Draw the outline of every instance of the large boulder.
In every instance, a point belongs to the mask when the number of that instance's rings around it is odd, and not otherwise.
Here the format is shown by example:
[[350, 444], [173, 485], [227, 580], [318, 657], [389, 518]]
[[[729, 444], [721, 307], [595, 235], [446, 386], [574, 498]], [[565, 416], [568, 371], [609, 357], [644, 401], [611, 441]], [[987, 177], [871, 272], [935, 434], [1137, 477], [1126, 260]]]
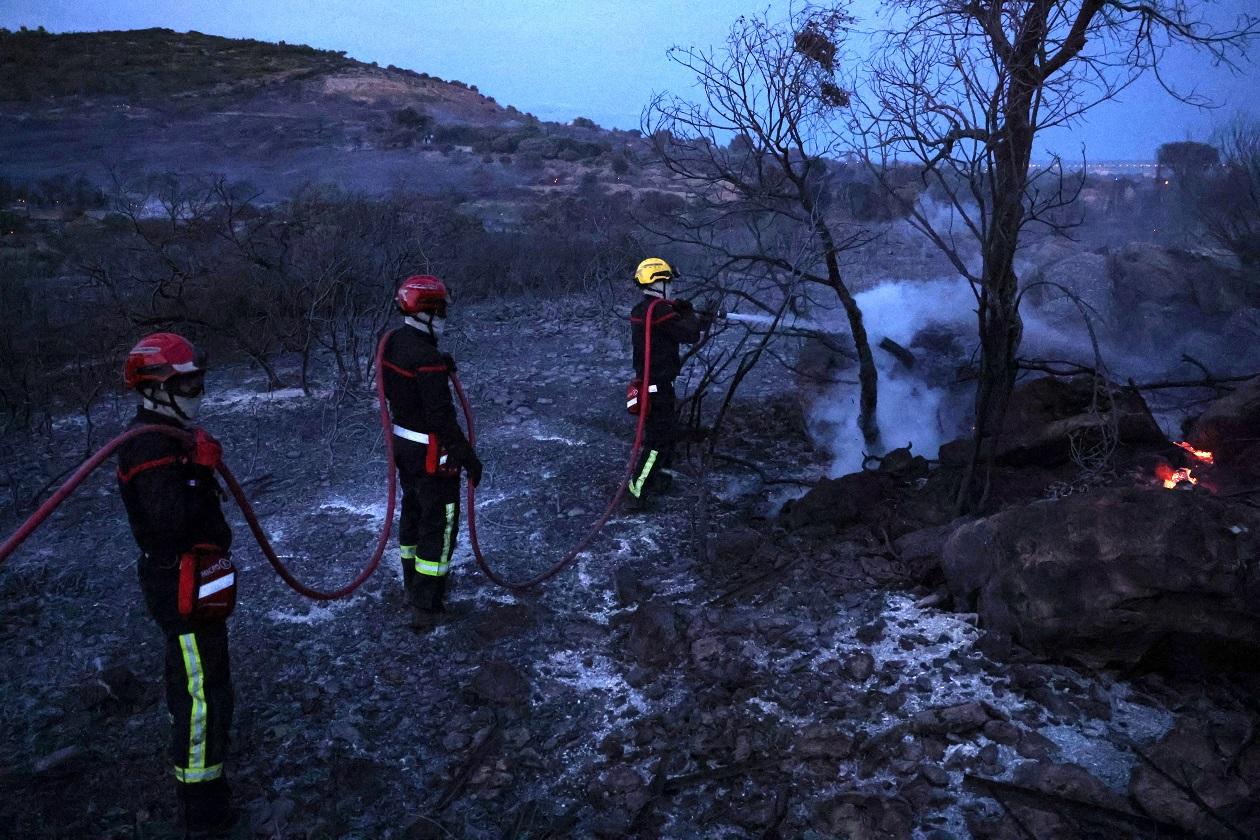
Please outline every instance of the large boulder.
[[1172, 345], [1202, 357], [1217, 358], [1236, 351], [1238, 347], [1224, 342], [1222, 332], [1231, 315], [1245, 308], [1260, 304], [1257, 295], [1260, 288], [1244, 274], [1236, 262], [1212, 253], [1160, 247], [1149, 243], [1132, 243], [1112, 253], [1108, 259], [1108, 269], [1113, 286], [1112, 305], [1112, 323], [1127, 339], [1130, 350], [1164, 356]]
[[802, 497], [786, 504], [780, 514], [784, 524], [793, 529], [816, 527], [839, 529], [868, 519], [884, 502], [895, 482], [890, 475], [874, 471], [864, 471], [834, 478], [823, 478]]
[[1188, 440], [1198, 448], [1211, 451], [1219, 462], [1228, 464], [1244, 460], [1249, 453], [1255, 454], [1254, 442], [1260, 441], [1260, 376], [1242, 383], [1230, 394], [1209, 404], [1205, 411], [1197, 418], [1189, 429]]
[[1191, 307], [1206, 315], [1227, 315], [1244, 306], [1253, 306], [1258, 303], [1256, 290], [1235, 262], [1211, 253], [1172, 248], [1163, 248], [1147, 243], [1130, 243], [1111, 256], [1110, 269], [1116, 303], [1121, 311], [1142, 304], [1152, 304]]
[[1183, 719], [1159, 742], [1148, 749], [1145, 760], [1134, 767], [1128, 791], [1144, 812], [1164, 822], [1182, 826], [1196, 837], [1229, 840], [1242, 836], [1260, 837], [1260, 743], [1251, 733], [1252, 725], [1245, 716], [1214, 716], [1208, 721]]
[[1054, 250], [1040, 249], [1035, 257], [1044, 257], [1031, 274], [1028, 297], [1039, 315], [1050, 325], [1061, 328], [1079, 328], [1083, 323], [1083, 314], [1074, 297], [1086, 306], [1091, 318], [1101, 317], [1104, 323], [1110, 324], [1113, 302], [1113, 285], [1109, 269], [1109, 258], [1105, 253], [1091, 252], [1079, 252], [1059, 245]]
[[[1087, 445], [1099, 439], [1107, 427], [1114, 423], [1120, 445], [1132, 448], [1169, 446], [1168, 442], [1139, 392], [1114, 386], [1110, 394], [1100, 393], [1095, 400], [1095, 381], [1092, 376], [1084, 375], [1071, 378], [1042, 377], [1019, 386], [1011, 396], [996, 454], [998, 463], [1014, 466], [1038, 465], [1051, 466], [1066, 463], [1072, 456], [1074, 442]], [[946, 464], [964, 463], [971, 450], [970, 439], [960, 439], [942, 446], [940, 458]]]
[[1255, 663], [1260, 644], [1260, 510], [1216, 499], [1203, 491], [1169, 491], [1161, 489], [1120, 489], [1033, 503], [961, 526], [946, 543], [942, 557], [943, 572], [959, 608], [977, 611], [986, 629], [1042, 654], [1074, 656], [1093, 663], [1135, 663], [1152, 653], [1152, 661], [1170, 650], [1212, 650], [1226, 659], [1232, 654]]

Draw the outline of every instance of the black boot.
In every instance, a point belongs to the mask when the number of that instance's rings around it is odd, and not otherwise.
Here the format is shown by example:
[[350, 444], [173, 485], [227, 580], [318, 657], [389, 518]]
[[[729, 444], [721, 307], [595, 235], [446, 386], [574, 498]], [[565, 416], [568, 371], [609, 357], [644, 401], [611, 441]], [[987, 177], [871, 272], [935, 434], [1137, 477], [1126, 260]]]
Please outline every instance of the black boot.
[[631, 513], [645, 513], [654, 510], [656, 506], [653, 498], [647, 494], [646, 490], [638, 496], [628, 493], [624, 500], [625, 509]]
[[191, 838], [225, 837], [236, 823], [237, 815], [231, 805], [229, 788], [226, 779], [221, 777], [210, 781], [177, 785], [185, 835]]

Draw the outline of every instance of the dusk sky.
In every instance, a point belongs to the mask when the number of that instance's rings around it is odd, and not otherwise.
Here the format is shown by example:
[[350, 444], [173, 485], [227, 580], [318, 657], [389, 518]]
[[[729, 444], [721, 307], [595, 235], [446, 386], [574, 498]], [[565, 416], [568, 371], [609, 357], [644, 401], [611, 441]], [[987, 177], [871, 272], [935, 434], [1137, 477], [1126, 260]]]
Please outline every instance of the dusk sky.
[[[537, 0], [439, 2], [435, 0], [231, 0], [212, 2], [165, 0], [0, 0], [0, 27], [43, 26], [55, 32], [162, 27], [227, 36], [286, 41], [345, 51], [353, 58], [404, 67], [477, 85], [483, 93], [546, 119], [565, 121], [584, 115], [608, 127], [638, 128], [640, 111], [654, 90], [686, 91], [689, 78], [665, 58], [668, 46], [720, 44], [735, 17], [769, 8], [773, 17], [786, 13], [789, 3], [760, 0], [705, 0], [696, 4], [661, 0], [553, 2]], [[1236, 76], [1190, 53], [1171, 54], [1164, 68], [1169, 79], [1188, 80], [1222, 107], [1207, 112], [1174, 101], [1150, 77], [1125, 93], [1120, 101], [1103, 105], [1075, 130], [1050, 135], [1038, 151], [1040, 156], [1050, 149], [1078, 158], [1083, 144], [1090, 159], [1150, 159], [1157, 145], [1170, 140], [1209, 139], [1213, 129], [1241, 112], [1258, 113], [1255, 92], [1260, 86], [1260, 44], [1256, 44], [1254, 61]], [[1214, 20], [1230, 21], [1238, 12], [1260, 10], [1260, 0], [1220, 0], [1212, 6]], [[855, 8], [859, 15], [878, 7], [876, 0], [861, 0]]]

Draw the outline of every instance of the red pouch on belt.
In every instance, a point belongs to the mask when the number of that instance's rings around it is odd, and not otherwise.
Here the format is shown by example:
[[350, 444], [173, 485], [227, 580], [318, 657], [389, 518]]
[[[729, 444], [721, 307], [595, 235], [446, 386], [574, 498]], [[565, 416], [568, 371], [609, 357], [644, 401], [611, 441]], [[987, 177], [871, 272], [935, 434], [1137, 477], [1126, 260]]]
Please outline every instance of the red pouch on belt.
[[199, 544], [179, 557], [178, 611], [182, 617], [198, 619], [226, 619], [234, 609], [236, 597], [236, 569], [227, 553], [218, 547], [210, 544]]
[[443, 477], [454, 477], [459, 475], [459, 467], [450, 462], [449, 456], [445, 448], [441, 446], [435, 433], [429, 432], [428, 436], [429, 440], [426, 446], [425, 474]]

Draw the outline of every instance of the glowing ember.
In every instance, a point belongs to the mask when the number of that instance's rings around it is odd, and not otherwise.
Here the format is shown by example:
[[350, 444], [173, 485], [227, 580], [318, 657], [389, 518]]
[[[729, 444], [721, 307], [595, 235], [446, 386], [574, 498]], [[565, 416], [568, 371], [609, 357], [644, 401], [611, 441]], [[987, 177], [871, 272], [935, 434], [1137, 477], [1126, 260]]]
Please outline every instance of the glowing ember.
[[1182, 482], [1187, 482], [1191, 485], [1198, 485], [1199, 479], [1193, 476], [1191, 468], [1184, 468], [1174, 469], [1167, 465], [1160, 465], [1156, 470], [1156, 476], [1166, 489], [1176, 489]]
[[1203, 463], [1210, 464], [1214, 464], [1214, 456], [1212, 452], [1204, 450], [1199, 450], [1195, 448], [1187, 442], [1181, 441], [1174, 444], [1181, 448]]

